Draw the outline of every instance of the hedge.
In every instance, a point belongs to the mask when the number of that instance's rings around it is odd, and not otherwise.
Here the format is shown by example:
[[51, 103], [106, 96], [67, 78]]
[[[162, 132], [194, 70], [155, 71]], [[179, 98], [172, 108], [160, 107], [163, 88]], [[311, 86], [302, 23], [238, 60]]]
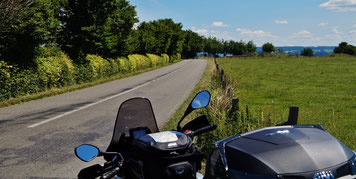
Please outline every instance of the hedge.
[[44, 48], [41, 52], [42, 55], [35, 60], [36, 68], [32, 69], [21, 69], [15, 66], [11, 66], [5, 62], [0, 60], [0, 102], [10, 98], [17, 97], [22, 95], [31, 94], [47, 90], [48, 89], [55, 88], [88, 82], [94, 81], [100, 79], [109, 77], [118, 74], [124, 74], [166, 64], [174, 61], [180, 59], [180, 54], [174, 55], [170, 58], [167, 54], [157, 55], [152, 54], [142, 55], [136, 54], [130, 55], [126, 58], [122, 57], [114, 59], [105, 59], [97, 55], [87, 55], [83, 64], [78, 64], [74, 65], [67, 55], [55, 48]]

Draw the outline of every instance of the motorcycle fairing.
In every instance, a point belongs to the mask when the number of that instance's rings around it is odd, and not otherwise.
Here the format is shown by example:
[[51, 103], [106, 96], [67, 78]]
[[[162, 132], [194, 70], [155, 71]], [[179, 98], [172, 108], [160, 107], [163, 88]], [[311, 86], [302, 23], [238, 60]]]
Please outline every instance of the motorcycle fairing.
[[121, 104], [118, 112], [116, 120], [112, 139], [108, 148], [107, 151], [120, 151], [120, 147], [125, 147], [120, 145], [120, 141], [121, 137], [129, 137], [130, 133], [130, 129], [142, 127], [147, 128], [153, 133], [159, 132], [157, 125], [155, 116], [152, 107], [151, 102], [146, 98], [136, 97], [138, 98], [132, 98], [127, 100]]

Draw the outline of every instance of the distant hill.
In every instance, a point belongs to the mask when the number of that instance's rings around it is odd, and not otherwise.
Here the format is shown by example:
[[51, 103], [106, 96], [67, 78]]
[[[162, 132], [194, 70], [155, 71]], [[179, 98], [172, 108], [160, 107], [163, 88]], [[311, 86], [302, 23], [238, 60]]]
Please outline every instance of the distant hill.
[[[295, 46], [277, 46], [274, 48], [278, 49], [282, 49], [288, 54], [297, 54], [299, 55], [301, 51], [305, 48], [311, 48], [313, 51], [315, 56], [324, 56], [333, 53], [333, 51], [336, 46], [321, 46], [313, 47]], [[257, 52], [262, 52], [262, 47], [257, 47]]]

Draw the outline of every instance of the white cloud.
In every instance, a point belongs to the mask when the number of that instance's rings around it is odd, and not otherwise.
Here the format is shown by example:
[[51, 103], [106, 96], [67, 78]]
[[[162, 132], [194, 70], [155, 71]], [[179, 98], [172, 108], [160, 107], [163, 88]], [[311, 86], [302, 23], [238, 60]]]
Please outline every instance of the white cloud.
[[286, 20], [275, 20], [274, 22], [277, 24], [288, 24], [288, 21]]
[[238, 28], [235, 30], [241, 34], [241, 35], [253, 37], [266, 38], [276, 38], [278, 37], [273, 35], [269, 32], [266, 32], [262, 30], [258, 30], [254, 31], [249, 29], [244, 29]]
[[352, 27], [356, 28], [356, 24], [355, 25], [354, 23]]
[[216, 27], [227, 27], [230, 25], [226, 24], [222, 23], [224, 22], [213, 22], [211, 26]]
[[229, 40], [233, 40], [234, 39], [231, 35], [230, 32], [226, 31], [221, 31], [223, 32], [219, 31], [211, 30], [210, 33], [210, 35], [219, 39]]
[[325, 8], [329, 10], [340, 11], [356, 11], [356, 0], [329, 0], [319, 6]]
[[291, 38], [308, 38], [312, 37], [311, 32], [310, 32], [306, 30], [302, 30], [302, 31], [295, 33], [291, 35]]
[[329, 24], [327, 22], [323, 22], [319, 24], [318, 23], [318, 27], [323, 27]]
[[332, 30], [333, 33], [337, 35], [343, 34], [338, 30], [338, 27], [333, 27]]
[[192, 31], [197, 33], [201, 35], [207, 36], [209, 33], [210, 32], [206, 29], [195, 29], [195, 27], [192, 27]]
[[356, 34], [356, 30], [353, 30], [348, 33], [355, 34]]

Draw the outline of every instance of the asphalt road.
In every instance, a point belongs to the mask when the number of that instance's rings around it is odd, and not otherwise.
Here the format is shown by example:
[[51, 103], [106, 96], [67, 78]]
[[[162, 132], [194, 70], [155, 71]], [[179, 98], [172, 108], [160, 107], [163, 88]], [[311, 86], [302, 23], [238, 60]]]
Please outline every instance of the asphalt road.
[[201, 77], [206, 67], [207, 62], [202, 60], [184, 60], [184, 61], [162, 68], [135, 76], [80, 90], [73, 92], [0, 109], [0, 178], [75, 178], [81, 168], [102, 162], [99, 158], [87, 163], [82, 162], [74, 156], [74, 148], [79, 145], [85, 143], [93, 144], [105, 150], [111, 139], [116, 115], [119, 107], [122, 102], [132, 97], [146, 97], [150, 99], [157, 119], [158, 126], [162, 127], [175, 111], [184, 101]]

